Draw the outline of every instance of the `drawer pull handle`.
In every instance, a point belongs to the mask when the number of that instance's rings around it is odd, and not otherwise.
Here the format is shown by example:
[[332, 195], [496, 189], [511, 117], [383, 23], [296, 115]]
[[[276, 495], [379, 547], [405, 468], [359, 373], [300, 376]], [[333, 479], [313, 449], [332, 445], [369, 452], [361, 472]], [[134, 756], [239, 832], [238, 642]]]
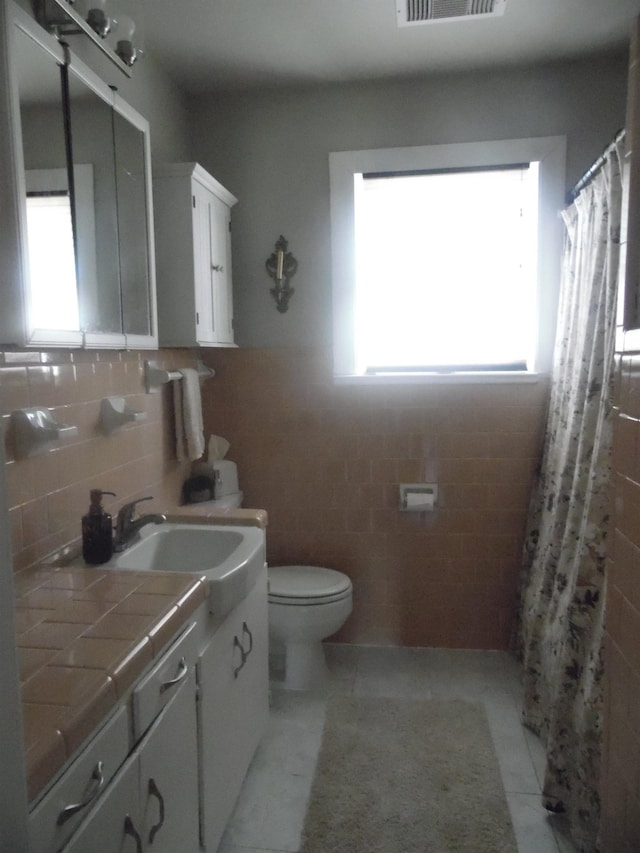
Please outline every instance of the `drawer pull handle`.
[[246, 662], [247, 656], [242, 645], [237, 636], [234, 636], [234, 640], [233, 647], [235, 648], [237, 647], [240, 651], [241, 658], [241, 662], [238, 666], [234, 668], [233, 673], [234, 678], [237, 678], [239, 673], [244, 666]]
[[178, 673], [175, 678], [172, 679], [161, 684], [160, 689], [161, 694], [183, 680], [188, 675], [189, 668], [184, 657], [182, 657], [178, 665]]
[[57, 820], [57, 825], [62, 826], [72, 817], [91, 803], [95, 798], [104, 785], [103, 762], [99, 760], [93, 770], [83, 798], [80, 802], [66, 806], [59, 814]]
[[164, 823], [165, 817], [165, 806], [163, 797], [156, 784], [154, 778], [149, 779], [148, 789], [149, 795], [157, 798], [159, 805], [159, 821], [151, 829], [149, 835], [149, 844], [152, 845], [156, 834], [160, 830]]
[[242, 630], [243, 634], [247, 634], [249, 638], [249, 649], [244, 653], [247, 658], [252, 651], [253, 647], [253, 638], [252, 633], [249, 628], [246, 622], [243, 622]]
[[124, 834], [133, 837], [136, 843], [136, 853], [143, 853], [143, 848], [141, 836], [137, 831], [130, 816], [126, 815], [124, 823]]

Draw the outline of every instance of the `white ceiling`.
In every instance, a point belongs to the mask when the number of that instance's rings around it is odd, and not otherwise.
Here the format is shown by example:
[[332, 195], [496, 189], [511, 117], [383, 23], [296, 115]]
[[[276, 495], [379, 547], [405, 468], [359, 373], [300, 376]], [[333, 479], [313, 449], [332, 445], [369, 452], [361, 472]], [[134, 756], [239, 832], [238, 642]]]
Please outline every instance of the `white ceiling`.
[[508, 0], [503, 17], [465, 18], [413, 27], [397, 28], [395, 0], [137, 0], [142, 5], [145, 46], [183, 89], [194, 94], [224, 88], [281, 86], [385, 78], [575, 58], [616, 49], [627, 45], [631, 28], [640, 10], [640, 0]]

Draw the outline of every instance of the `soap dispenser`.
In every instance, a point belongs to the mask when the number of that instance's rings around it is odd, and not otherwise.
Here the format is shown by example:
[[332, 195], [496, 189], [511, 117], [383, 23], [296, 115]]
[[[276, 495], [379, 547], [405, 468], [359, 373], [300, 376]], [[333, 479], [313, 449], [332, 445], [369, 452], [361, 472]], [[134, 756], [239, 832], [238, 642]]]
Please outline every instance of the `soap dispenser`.
[[109, 561], [113, 552], [113, 533], [112, 516], [104, 510], [101, 502], [102, 496], [106, 494], [115, 496], [116, 494], [93, 488], [90, 492], [90, 505], [88, 513], [82, 517], [82, 551], [84, 560], [89, 564], [96, 565]]

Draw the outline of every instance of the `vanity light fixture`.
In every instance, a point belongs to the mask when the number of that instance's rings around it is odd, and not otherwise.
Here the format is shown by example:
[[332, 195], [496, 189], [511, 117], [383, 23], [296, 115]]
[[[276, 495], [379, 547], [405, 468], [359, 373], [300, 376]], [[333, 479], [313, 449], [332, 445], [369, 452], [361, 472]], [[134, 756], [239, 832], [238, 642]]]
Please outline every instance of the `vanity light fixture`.
[[127, 76], [131, 76], [130, 68], [139, 57], [141, 53], [139, 34], [135, 41], [136, 24], [132, 16], [125, 13], [130, 10], [124, 0], [81, 0], [77, 3], [73, 0], [32, 0], [35, 17], [40, 25], [53, 34], [59, 41], [64, 42], [70, 36], [84, 34]]
[[288, 241], [281, 235], [275, 245], [275, 251], [270, 255], [265, 264], [268, 275], [275, 281], [274, 287], [270, 291], [276, 302], [277, 311], [284, 314], [288, 309], [289, 301], [295, 290], [290, 285], [290, 280], [297, 271], [298, 263], [291, 253], [287, 251]]

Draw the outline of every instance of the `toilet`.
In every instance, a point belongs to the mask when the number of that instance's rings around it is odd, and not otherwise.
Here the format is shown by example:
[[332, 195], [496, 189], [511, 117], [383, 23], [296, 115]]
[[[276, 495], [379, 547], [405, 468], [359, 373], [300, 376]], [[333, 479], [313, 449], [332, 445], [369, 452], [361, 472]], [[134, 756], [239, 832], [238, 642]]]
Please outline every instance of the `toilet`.
[[[304, 690], [322, 686], [328, 674], [322, 642], [341, 628], [352, 611], [352, 583], [344, 573], [327, 568], [304, 565], [268, 567], [269, 590], [268, 601], [269, 638], [271, 649], [284, 649], [285, 673], [284, 687], [293, 690]], [[210, 466], [203, 464], [194, 466], [193, 475], [185, 484], [183, 491], [183, 501], [213, 508], [238, 508], [242, 506], [243, 493], [239, 489], [236, 463], [221, 459]]]
[[269, 582], [268, 608], [270, 644], [283, 646], [285, 657], [285, 689], [304, 690], [322, 686], [328, 674], [322, 642], [341, 628], [352, 611], [352, 583], [346, 575], [338, 571], [322, 567], [302, 565], [270, 566], [268, 570]]

